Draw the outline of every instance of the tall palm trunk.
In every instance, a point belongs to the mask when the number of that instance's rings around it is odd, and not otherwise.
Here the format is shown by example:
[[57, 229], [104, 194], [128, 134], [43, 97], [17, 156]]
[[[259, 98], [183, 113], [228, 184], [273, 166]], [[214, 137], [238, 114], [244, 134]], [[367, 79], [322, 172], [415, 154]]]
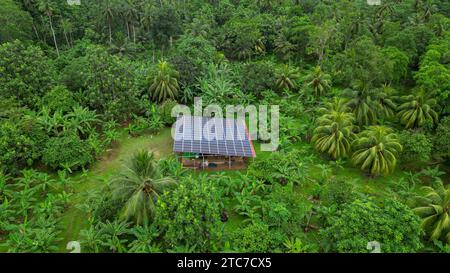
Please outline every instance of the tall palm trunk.
[[109, 34], [109, 39], [110, 45], [112, 42], [112, 31], [111, 22], [112, 21], [108, 20]]
[[50, 23], [50, 25], [53, 37], [54, 42], [58, 57], [60, 56], [58, 46], [57, 44], [55, 32], [53, 27], [52, 18], [52, 17], [49, 13], [48, 15]]

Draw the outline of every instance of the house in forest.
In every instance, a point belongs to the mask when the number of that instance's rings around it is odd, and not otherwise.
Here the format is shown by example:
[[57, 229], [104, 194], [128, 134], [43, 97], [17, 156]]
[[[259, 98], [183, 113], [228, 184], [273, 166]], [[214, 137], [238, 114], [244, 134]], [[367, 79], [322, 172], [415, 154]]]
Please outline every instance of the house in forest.
[[229, 169], [236, 170], [246, 168], [248, 160], [256, 157], [256, 155], [251, 138], [244, 119], [233, 119], [213, 117], [189, 116], [184, 115], [177, 118], [174, 130], [174, 143], [173, 150], [184, 167], [193, 169], [210, 170], [224, 170]]

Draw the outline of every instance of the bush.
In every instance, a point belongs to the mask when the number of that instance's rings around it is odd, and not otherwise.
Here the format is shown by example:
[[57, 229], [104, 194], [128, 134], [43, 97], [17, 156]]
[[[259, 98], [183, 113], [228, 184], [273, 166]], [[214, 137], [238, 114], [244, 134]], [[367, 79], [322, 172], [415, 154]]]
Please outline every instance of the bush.
[[275, 71], [274, 64], [267, 62], [254, 62], [244, 65], [242, 72], [242, 76], [241, 85], [244, 91], [252, 93], [257, 96], [261, 98], [261, 93], [266, 90], [274, 88], [275, 80]]
[[86, 141], [81, 140], [78, 135], [74, 134], [66, 134], [62, 136], [50, 138], [46, 145], [44, 150], [42, 159], [43, 163], [50, 167], [55, 169], [68, 167], [72, 170], [75, 170], [85, 166], [93, 162], [94, 161], [93, 152], [89, 145]]
[[1, 161], [0, 169], [4, 169], [5, 171], [14, 173], [24, 166], [30, 166], [42, 156], [42, 148], [45, 144], [48, 138], [46, 133], [40, 124], [36, 120], [33, 116], [24, 116], [19, 120], [13, 119], [4, 121], [0, 123], [0, 163]]
[[286, 240], [285, 236], [277, 230], [269, 229], [268, 225], [264, 223], [254, 223], [250, 225], [236, 230], [231, 234], [232, 246], [241, 252], [254, 253], [260, 253], [275, 252], [279, 250], [282, 244]]
[[339, 206], [348, 203], [352, 202], [355, 197], [354, 189], [353, 185], [349, 180], [349, 178], [339, 178], [334, 177], [328, 181], [323, 187], [320, 194], [321, 201], [322, 201], [327, 205], [337, 205]]
[[436, 132], [433, 139], [433, 153], [438, 155], [439, 156], [450, 158], [450, 117], [446, 117], [441, 120], [441, 121], [437, 128]]
[[49, 91], [42, 99], [42, 104], [48, 107], [52, 112], [59, 110], [65, 113], [70, 112], [71, 110], [77, 103], [74, 98], [72, 93], [64, 86], [56, 86]]
[[424, 134], [415, 132], [407, 131], [403, 131], [399, 136], [400, 141], [403, 147], [400, 157], [401, 161], [406, 162], [426, 162], [430, 160], [431, 153], [432, 149], [432, 144], [428, 137]]
[[422, 248], [421, 237], [423, 232], [421, 228], [420, 219], [411, 209], [395, 200], [385, 200], [380, 205], [368, 200], [357, 200], [347, 205], [340, 211], [328, 217], [327, 221], [329, 226], [321, 232], [327, 242], [331, 242], [331, 251], [344, 252], [370, 252], [367, 248], [367, 244], [372, 241], [376, 241], [380, 243], [382, 252], [397, 252], [408, 253], [415, 252]]
[[40, 48], [35, 46], [26, 46], [21, 42], [17, 40], [13, 42], [0, 45], [0, 97], [16, 97], [20, 103], [28, 106], [33, 109], [36, 105], [37, 100], [48, 91], [54, 82], [55, 74], [55, 70], [48, 59]]
[[178, 187], [169, 194], [168, 192], [161, 196], [157, 203], [155, 215], [154, 225], [158, 227], [165, 242], [168, 248], [179, 246], [188, 246], [199, 252], [207, 252], [217, 250], [221, 247], [220, 239], [222, 236], [220, 216], [220, 203], [216, 188], [213, 182], [204, 178], [196, 179], [189, 177], [180, 183]]

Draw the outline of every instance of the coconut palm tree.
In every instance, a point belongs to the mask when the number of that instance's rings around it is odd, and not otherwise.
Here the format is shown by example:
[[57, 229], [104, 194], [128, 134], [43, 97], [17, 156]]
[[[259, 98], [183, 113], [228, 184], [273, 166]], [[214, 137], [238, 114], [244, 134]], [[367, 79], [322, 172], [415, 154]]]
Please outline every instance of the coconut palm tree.
[[436, 99], [432, 98], [432, 94], [426, 94], [424, 90], [420, 90], [414, 93], [416, 94], [401, 97], [402, 104], [398, 108], [398, 116], [400, 119], [400, 121], [407, 129], [412, 128], [419, 128], [426, 124], [427, 121], [431, 121], [433, 123], [437, 123], [438, 119], [438, 114], [433, 108], [437, 103]]
[[156, 200], [163, 192], [177, 183], [173, 179], [165, 177], [161, 175], [153, 154], [146, 151], [141, 151], [134, 155], [123, 173], [112, 180], [113, 197], [118, 200], [123, 200], [125, 203], [121, 217], [122, 219], [131, 220], [138, 224], [142, 224], [151, 220], [154, 214], [155, 204]]
[[53, 24], [54, 7], [52, 2], [49, 0], [39, 0], [38, 3], [38, 10], [44, 13], [48, 17], [51, 31], [52, 33], [54, 43], [57, 53], [58, 56], [60, 56], [58, 46], [54, 29]]
[[334, 110], [329, 113], [325, 114], [317, 120], [317, 126], [314, 131], [312, 139], [315, 149], [321, 152], [325, 152], [333, 158], [334, 160], [348, 156], [351, 150], [351, 144], [356, 135], [353, 132], [354, 124], [353, 126], [354, 119], [353, 114], [341, 111], [334, 111]]
[[156, 72], [152, 76], [151, 80], [152, 82], [149, 88], [150, 93], [153, 99], [161, 102], [169, 98], [174, 100], [178, 94], [179, 88], [178, 82], [177, 80], [178, 72], [171, 68], [169, 63], [165, 61], [160, 61], [157, 66]]
[[376, 90], [370, 89], [363, 87], [358, 88], [345, 90], [343, 96], [349, 99], [347, 105], [351, 108], [356, 120], [359, 125], [368, 125], [372, 124], [376, 122], [378, 118], [378, 114], [380, 111], [380, 105], [378, 95]]
[[392, 129], [384, 126], [370, 126], [368, 129], [360, 133], [357, 138], [352, 144], [354, 152], [352, 158], [353, 163], [361, 168], [361, 170], [369, 172], [372, 176], [381, 174], [386, 175], [393, 172], [396, 166], [398, 153], [403, 149], [398, 139], [396, 134], [394, 134]]
[[112, 23], [117, 13], [116, 7], [112, 0], [103, 0], [101, 6], [101, 11], [103, 18], [107, 23], [108, 24], [109, 36], [109, 43], [112, 43]]
[[422, 218], [422, 227], [427, 235], [428, 235], [430, 240], [442, 240], [449, 244], [450, 244], [450, 189], [444, 187], [442, 181], [438, 181], [434, 183], [433, 187], [422, 187], [423, 195], [415, 197], [416, 207], [412, 210]]
[[298, 74], [298, 70], [295, 68], [293, 68], [288, 65], [284, 65], [276, 71], [276, 83], [275, 81], [276, 87], [280, 90], [292, 90], [296, 88], [297, 84], [296, 82], [299, 76]]
[[323, 72], [320, 66], [317, 66], [307, 75], [305, 79], [306, 85], [312, 89], [316, 97], [319, 97], [325, 95], [327, 91], [331, 88], [331, 77], [330, 75]]

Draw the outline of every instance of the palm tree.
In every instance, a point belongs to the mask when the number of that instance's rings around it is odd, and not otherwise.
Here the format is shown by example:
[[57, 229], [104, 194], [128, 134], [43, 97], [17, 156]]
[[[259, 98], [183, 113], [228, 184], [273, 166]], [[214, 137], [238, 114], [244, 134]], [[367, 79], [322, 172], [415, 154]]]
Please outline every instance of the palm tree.
[[128, 40], [129, 38], [131, 41], [131, 34], [133, 35], [133, 39], [134, 43], [136, 42], [135, 23], [138, 19], [138, 12], [135, 6], [135, 4], [133, 0], [126, 0], [122, 5], [121, 10], [122, 8], [122, 13], [124, 17], [126, 22]]
[[331, 88], [331, 77], [330, 75], [323, 72], [320, 66], [317, 66], [306, 76], [305, 81], [307, 86], [311, 88], [314, 92], [315, 96], [318, 97], [325, 95], [327, 91]]
[[174, 99], [178, 95], [179, 87], [177, 79], [178, 72], [174, 70], [170, 67], [169, 63], [165, 61], [159, 61], [156, 72], [152, 79], [152, 83], [149, 88], [152, 97], [158, 101], [163, 101], [169, 98]]
[[[73, 26], [71, 22], [70, 21], [66, 19], [62, 19], [61, 22], [61, 26], [63, 30], [63, 33], [67, 44], [70, 48], [72, 45], [72, 41], [71, 36], [72, 36], [71, 34], [73, 30]], [[70, 40], [69, 38], [70, 36]]]
[[387, 118], [390, 118], [394, 116], [397, 109], [397, 106], [393, 99], [393, 95], [395, 91], [396, 90], [392, 89], [389, 85], [384, 85], [383, 87], [378, 90], [377, 89], [376, 98], [378, 104], [379, 112], [380, 116]]
[[107, 22], [109, 31], [109, 42], [112, 43], [112, 22], [116, 14], [116, 9], [113, 2], [110, 0], [104, 0], [102, 3], [101, 8], [101, 12], [104, 19]]
[[53, 15], [54, 11], [53, 2], [52, 4], [51, 0], [39, 0], [38, 5], [38, 10], [46, 14], [49, 20], [49, 22], [53, 38], [54, 43], [57, 53], [58, 57], [60, 56], [58, 46], [56, 39], [55, 32], [53, 26]]
[[379, 100], [377, 97], [377, 91], [372, 89], [373, 90], [363, 87], [354, 90], [348, 89], [344, 92], [343, 96], [349, 99], [347, 104], [352, 110], [359, 125], [368, 125], [372, 124], [377, 121], [378, 117], [378, 112], [380, 112], [380, 107]]
[[384, 126], [370, 126], [368, 129], [360, 133], [357, 138], [352, 144], [354, 151], [352, 158], [353, 163], [360, 166], [361, 170], [367, 171], [372, 175], [377, 175], [381, 174], [386, 175], [394, 171], [397, 161], [397, 155], [402, 149], [396, 134], [394, 134], [392, 129]]
[[141, 151], [134, 155], [131, 160], [129, 165], [124, 172], [112, 181], [113, 194], [114, 198], [125, 201], [121, 217], [127, 220], [132, 220], [138, 224], [142, 224], [151, 220], [154, 214], [155, 204], [156, 200], [163, 192], [177, 183], [173, 179], [165, 177], [161, 175], [153, 154], [146, 151]]
[[325, 152], [331, 156], [334, 160], [348, 156], [351, 150], [351, 143], [355, 137], [353, 131], [354, 125], [353, 127], [354, 118], [352, 114], [346, 112], [333, 110], [330, 112], [325, 114], [317, 120], [318, 127], [316, 127], [313, 134], [312, 141], [315, 145], [315, 149], [321, 152]]
[[422, 187], [424, 194], [415, 198], [417, 207], [412, 210], [422, 218], [422, 227], [431, 240], [437, 240], [441, 239], [450, 245], [450, 189], [443, 186], [442, 180], [434, 183], [433, 187]]
[[292, 90], [296, 88], [297, 84], [296, 82], [299, 76], [298, 74], [298, 70], [295, 68], [293, 68], [288, 65], [283, 65], [281, 68], [276, 71], [276, 87], [280, 90]]
[[419, 128], [426, 124], [427, 121], [431, 121], [433, 123], [437, 123], [438, 119], [438, 114], [433, 108], [437, 103], [436, 99], [431, 98], [432, 94], [425, 94], [425, 90], [421, 90], [412, 95], [404, 96], [400, 98], [403, 102], [398, 108], [398, 117], [400, 118], [400, 122], [405, 125], [405, 128]]

